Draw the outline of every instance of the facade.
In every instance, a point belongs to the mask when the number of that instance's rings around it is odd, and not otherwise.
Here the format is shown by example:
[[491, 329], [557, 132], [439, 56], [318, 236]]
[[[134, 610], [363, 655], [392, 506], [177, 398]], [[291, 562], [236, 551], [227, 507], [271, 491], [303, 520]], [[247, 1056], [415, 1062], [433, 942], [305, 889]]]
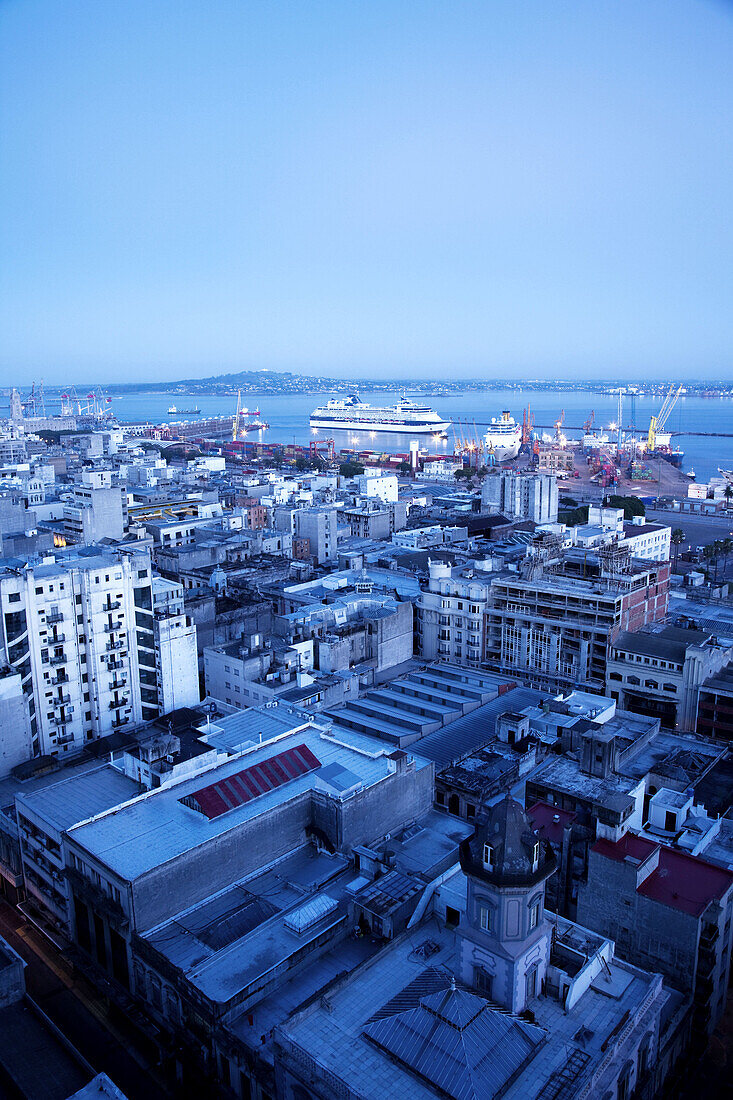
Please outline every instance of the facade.
[[587, 884], [581, 884], [578, 902], [578, 918], [616, 940], [618, 951], [632, 962], [661, 972], [669, 983], [693, 998], [693, 1029], [702, 1044], [718, 1023], [725, 1008], [730, 968], [733, 907], [733, 873], [644, 837], [628, 834], [616, 842], [600, 839], [590, 848]]
[[550, 474], [521, 471], [501, 471], [487, 475], [483, 482], [481, 492], [483, 510], [497, 511], [509, 516], [514, 516], [540, 523], [553, 523], [557, 521], [558, 507], [558, 494], [556, 478]]
[[301, 539], [309, 539], [310, 556], [317, 565], [334, 563], [337, 559], [337, 535], [338, 527], [337, 512], [335, 508], [303, 508], [295, 511], [293, 515], [294, 535]]
[[669, 567], [627, 563], [628, 572], [615, 572], [600, 559], [589, 554], [573, 556], [572, 552], [564, 558], [561, 572], [549, 572], [537, 578], [504, 574], [492, 581], [485, 617], [485, 660], [490, 668], [507, 673], [513, 673], [534, 685], [555, 689], [576, 685], [601, 693], [605, 690], [609, 646], [621, 630], [633, 631], [664, 618], [668, 601]]
[[23, 689], [21, 673], [8, 667], [0, 669], [0, 779], [32, 756], [32, 739], [28, 701]]
[[102, 552], [58, 555], [57, 560], [39, 560], [19, 569], [6, 566], [0, 571], [0, 605], [2, 609], [2, 636], [0, 652], [5, 662], [20, 673], [29, 708], [33, 755], [57, 755], [81, 750], [87, 742], [142, 721], [136, 610], [144, 602], [152, 603], [149, 553]]
[[64, 505], [64, 526], [67, 538], [76, 543], [89, 545], [104, 539], [122, 540], [127, 529], [128, 518], [127, 505], [127, 490], [125, 484], [120, 484], [110, 470], [83, 469], [78, 482], [74, 485], [72, 499]]
[[704, 682], [724, 667], [733, 657], [733, 647], [719, 645], [715, 636], [708, 631], [669, 626], [657, 631], [621, 632], [612, 643], [607, 666], [607, 690], [623, 709], [659, 717], [663, 726], [673, 729], [694, 730], [697, 722], [698, 697]]
[[197, 628], [192, 618], [185, 609], [183, 585], [160, 577], [153, 577], [152, 589], [153, 603], [153, 634], [159, 713], [164, 714], [183, 707], [194, 707], [199, 703], [200, 695], [198, 671]]
[[733, 663], [728, 662], [717, 674], [710, 677], [700, 685], [698, 702], [697, 725], [697, 732], [703, 736], [712, 737], [728, 742], [733, 741]]
[[416, 651], [423, 658], [429, 660], [442, 660], [477, 667], [485, 661], [485, 642], [484, 617], [489, 605], [491, 575], [472, 568], [454, 568], [440, 561], [430, 562], [428, 588], [422, 591], [416, 607]]

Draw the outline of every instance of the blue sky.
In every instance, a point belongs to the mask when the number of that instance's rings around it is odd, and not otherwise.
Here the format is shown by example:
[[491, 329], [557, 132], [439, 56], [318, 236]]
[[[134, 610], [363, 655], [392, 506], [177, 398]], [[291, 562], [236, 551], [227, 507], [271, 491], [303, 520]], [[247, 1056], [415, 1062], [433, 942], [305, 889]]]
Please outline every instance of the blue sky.
[[551, 0], [266, 2], [262, 0], [5, 0], [0, 6], [0, 366], [6, 383], [174, 378], [261, 367], [353, 376], [625, 377], [731, 377], [733, 342], [733, 5], [719, 0]]

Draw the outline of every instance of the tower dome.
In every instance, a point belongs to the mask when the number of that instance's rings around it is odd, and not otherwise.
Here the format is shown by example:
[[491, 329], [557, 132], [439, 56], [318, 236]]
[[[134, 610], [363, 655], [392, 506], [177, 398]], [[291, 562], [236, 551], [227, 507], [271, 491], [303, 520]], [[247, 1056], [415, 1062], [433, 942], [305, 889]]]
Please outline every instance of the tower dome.
[[462, 842], [460, 849], [460, 861], [463, 872], [497, 886], [530, 886], [548, 877], [555, 869], [555, 858], [549, 843], [536, 836], [519, 802], [509, 796], [482, 811], [477, 815], [474, 835]]

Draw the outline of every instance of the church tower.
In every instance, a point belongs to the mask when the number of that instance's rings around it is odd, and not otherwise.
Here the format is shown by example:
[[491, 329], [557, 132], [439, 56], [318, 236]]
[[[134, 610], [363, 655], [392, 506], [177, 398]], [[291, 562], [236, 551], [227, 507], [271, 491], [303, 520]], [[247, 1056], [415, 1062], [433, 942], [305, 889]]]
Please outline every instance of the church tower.
[[460, 845], [460, 862], [467, 879], [467, 914], [459, 930], [461, 937], [461, 976], [464, 983], [501, 1006], [515, 1013], [523, 1012], [541, 990], [548, 963], [550, 947], [550, 926], [544, 915], [545, 884], [557, 867], [550, 845], [535, 835], [521, 805], [508, 796], [477, 814], [475, 833]]

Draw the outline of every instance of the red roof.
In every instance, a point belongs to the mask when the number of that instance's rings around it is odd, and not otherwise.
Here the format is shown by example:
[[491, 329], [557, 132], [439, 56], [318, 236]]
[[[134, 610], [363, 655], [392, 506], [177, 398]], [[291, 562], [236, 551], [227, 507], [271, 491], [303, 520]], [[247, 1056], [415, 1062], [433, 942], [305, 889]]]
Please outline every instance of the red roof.
[[527, 813], [533, 828], [539, 835], [554, 844], [561, 845], [564, 829], [574, 822], [577, 816], [575, 812], [565, 810], [540, 800], [532, 806]]
[[189, 794], [180, 800], [211, 820], [297, 778], [313, 771], [321, 766], [320, 761], [304, 743], [292, 748]]
[[620, 863], [628, 856], [641, 862], [658, 849], [659, 853], [659, 864], [637, 888], [637, 893], [672, 908], [696, 917], [700, 916], [711, 902], [722, 897], [733, 884], [733, 873], [685, 852], [658, 844], [651, 840], [631, 834], [627, 834], [617, 843], [602, 839], [593, 844], [592, 851]]

